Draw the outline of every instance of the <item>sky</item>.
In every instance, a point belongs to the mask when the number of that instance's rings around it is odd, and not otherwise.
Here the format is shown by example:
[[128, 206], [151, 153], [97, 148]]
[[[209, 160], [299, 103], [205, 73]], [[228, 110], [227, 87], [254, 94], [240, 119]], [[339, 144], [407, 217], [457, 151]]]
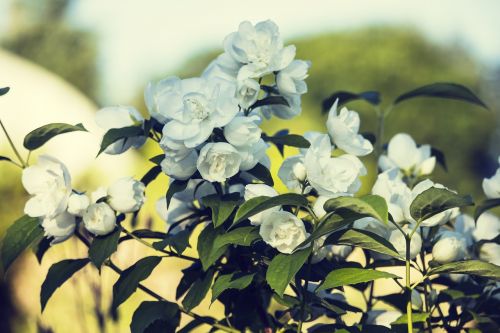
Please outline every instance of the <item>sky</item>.
[[497, 16], [500, 11], [500, 1], [496, 0], [417, 0], [343, 0], [271, 0], [236, 1], [232, 0], [184, 0], [180, 1], [168, 0], [74, 0], [68, 18], [70, 23], [95, 32], [100, 44], [99, 64], [105, 90], [102, 98], [107, 104], [127, 103], [150, 78], [173, 72], [189, 59], [205, 50], [220, 48], [225, 36], [236, 29], [241, 21], [249, 20], [255, 23], [261, 20], [272, 19], [278, 24], [285, 40], [320, 33], [324, 33], [378, 24], [403, 25], [415, 27], [433, 40], [444, 42], [460, 42], [468, 48], [474, 56], [487, 64], [500, 64], [500, 21]]

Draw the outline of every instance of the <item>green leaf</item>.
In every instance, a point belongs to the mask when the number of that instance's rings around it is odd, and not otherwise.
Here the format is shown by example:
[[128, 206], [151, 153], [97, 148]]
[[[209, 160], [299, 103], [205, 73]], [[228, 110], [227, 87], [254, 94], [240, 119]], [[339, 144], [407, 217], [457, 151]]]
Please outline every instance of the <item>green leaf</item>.
[[248, 227], [243, 227], [235, 229], [217, 236], [214, 242], [214, 246], [216, 249], [222, 247], [226, 245], [230, 245], [249, 246], [255, 241], [260, 238], [259, 229], [253, 226], [246, 226]]
[[354, 268], [341, 268], [332, 271], [328, 274], [322, 283], [318, 286], [317, 291], [334, 288], [347, 285], [350, 285], [367, 282], [383, 278], [399, 278], [399, 276], [389, 273], [372, 269]]
[[288, 146], [300, 148], [309, 148], [310, 146], [310, 142], [302, 136], [301, 135], [293, 134], [288, 134], [284, 135], [280, 135], [270, 136], [263, 135], [263, 139], [268, 142], [270, 142], [278, 146]]
[[233, 225], [237, 224], [246, 219], [265, 210], [273, 207], [285, 205], [292, 206], [307, 206], [308, 202], [306, 197], [302, 195], [293, 193], [288, 193], [272, 197], [262, 196], [253, 198], [243, 203], [239, 208], [236, 213]]
[[51, 266], [43, 283], [41, 289], [40, 298], [41, 308], [42, 313], [48, 301], [55, 291], [70, 278], [78, 271], [84, 267], [89, 261], [88, 257], [81, 259], [71, 259], [63, 260]]
[[247, 172], [259, 180], [260, 180], [269, 186], [273, 186], [274, 182], [271, 174], [268, 168], [263, 165], [259, 163], [252, 169], [245, 171]]
[[165, 154], [158, 154], [160, 155], [156, 155], [148, 160], [157, 165], [158, 165], [162, 164], [161, 163], [165, 158]]
[[87, 131], [82, 124], [73, 125], [62, 123], [52, 123], [40, 127], [32, 131], [25, 136], [23, 144], [26, 149], [30, 150], [34, 150], [44, 145], [48, 141], [54, 137], [61, 134], [77, 131]]
[[304, 264], [311, 253], [311, 246], [309, 248], [297, 251], [291, 254], [283, 254], [281, 253], [274, 257], [267, 270], [266, 279], [270, 287], [275, 291], [278, 296], [282, 297], [287, 286]]
[[13, 162], [11, 158], [4, 156], [0, 156], [0, 161]]
[[324, 208], [327, 212], [336, 211], [340, 209], [344, 209], [363, 215], [372, 217], [384, 223], [388, 224], [388, 208], [385, 199], [377, 195], [368, 195], [359, 198], [351, 197], [339, 197], [330, 199], [324, 203]]
[[50, 247], [51, 239], [48, 237], [44, 237], [34, 246], [33, 247], [33, 252], [34, 252], [39, 263], [40, 265], [42, 262], [43, 257]]
[[444, 264], [440, 266], [433, 268], [428, 272], [427, 276], [439, 274], [448, 274], [452, 273], [461, 274], [473, 275], [497, 280], [500, 280], [500, 266], [499, 266], [478, 260], [468, 260], [466, 261], [461, 261]]
[[[132, 231], [132, 234], [137, 237], [141, 238], [154, 239], [164, 239], [167, 234], [163, 232], [148, 230], [150, 229], [138, 229], [140, 230], [136, 230]], [[132, 236], [128, 235], [124, 235], [119, 239], [119, 243], [120, 243], [127, 240], [134, 239]]]
[[118, 226], [112, 233], [104, 236], [98, 236], [94, 238], [89, 248], [88, 255], [90, 260], [99, 270], [106, 259], [107, 260], [117, 249], [121, 230]]
[[159, 250], [163, 250], [165, 247], [170, 246], [173, 250], [179, 254], [182, 254], [189, 245], [189, 238], [192, 232], [188, 229], [186, 229], [173, 234], [167, 234], [163, 240], [152, 244], [155, 249]]
[[241, 273], [232, 273], [223, 275], [219, 275], [215, 281], [212, 288], [212, 295], [211, 302], [214, 302], [225, 290], [232, 289], [242, 290], [249, 286], [253, 279], [255, 274], [245, 274]]
[[161, 167], [157, 165], [152, 168], [142, 177], [140, 181], [146, 186], [148, 185], [154, 180], [162, 173], [162, 169]]
[[170, 205], [170, 202], [175, 193], [184, 191], [186, 188], [188, 184], [188, 180], [173, 180], [169, 185], [166, 195], [167, 207]]
[[[141, 333], [146, 332], [153, 324], [161, 326], [161, 332], [170, 333], [175, 333], [176, 329], [179, 325], [180, 321], [180, 311], [178, 305], [174, 303], [166, 301], [143, 301], [134, 312], [130, 326], [131, 333]], [[151, 332], [155, 330], [151, 330]]]
[[485, 103], [480, 100], [472, 91], [465, 86], [453, 83], [448, 83], [442, 82], [440, 83], [435, 83], [423, 86], [403, 94], [398, 97], [393, 103], [396, 104], [409, 99], [419, 97], [429, 97], [459, 100], [475, 104], [488, 109]]
[[150, 256], [141, 259], [131, 266], [122, 272], [119, 278], [113, 286], [113, 298], [111, 308], [113, 312], [135, 292], [140, 282], [149, 277], [153, 270], [161, 261], [161, 257], [154, 256]]
[[338, 98], [339, 101], [338, 106], [340, 106], [349, 102], [357, 100], [363, 100], [373, 105], [378, 105], [381, 101], [379, 92], [373, 91], [368, 91], [360, 93], [355, 93], [344, 91], [338, 91], [333, 93], [333, 94], [323, 101], [322, 108], [323, 106], [323, 112], [328, 112]]
[[[429, 317], [429, 313], [414, 313], [416, 312], [412, 313], [412, 321], [413, 323], [426, 322], [427, 318]], [[408, 323], [408, 319], [406, 314], [401, 315], [396, 321], [392, 322], [391, 325], [407, 324]]]
[[497, 199], [490, 199], [486, 200], [477, 206], [477, 207], [474, 214], [474, 218], [477, 222], [477, 220], [484, 212], [496, 207], [500, 207], [500, 198], [495, 198]]
[[290, 106], [286, 99], [284, 97], [280, 96], [269, 96], [255, 102], [249, 109], [252, 110], [259, 107], [270, 105], [279, 105]]
[[10, 89], [10, 87], [3, 87], [5, 88], [0, 88], [0, 96], [2, 96], [8, 93]]
[[214, 194], [203, 197], [201, 200], [203, 204], [211, 209], [212, 213], [212, 220], [215, 228], [222, 225], [229, 217], [232, 213], [240, 201], [240, 197], [239, 193], [230, 193], [232, 194], [225, 195], [221, 197], [217, 194]]
[[341, 233], [336, 233], [328, 237], [324, 244], [335, 244], [356, 246], [379, 253], [388, 255], [392, 257], [400, 260], [404, 260], [399, 254], [392, 244], [382, 237], [371, 232], [364, 230], [354, 229], [350, 229], [346, 231]]
[[17, 257], [27, 248], [36, 242], [42, 239], [44, 232], [39, 223], [39, 219], [24, 215], [24, 216], [15, 221], [7, 230], [2, 244], [1, 255], [2, 264], [4, 271], [7, 271], [10, 266]]
[[460, 207], [473, 205], [472, 197], [468, 196], [462, 197], [451, 191], [443, 188], [438, 188], [432, 187], [417, 195], [416, 197], [412, 202], [410, 206], [410, 215], [417, 221], [422, 221], [451, 208]]
[[100, 149], [97, 155], [99, 155], [103, 152], [111, 145], [116, 142], [120, 140], [140, 136], [144, 136], [145, 132], [142, 126], [130, 126], [128, 127], [118, 128], [114, 128], [107, 131], [104, 136], [101, 143]]
[[335, 214], [330, 213], [324, 217], [306, 240], [297, 246], [298, 249], [325, 235], [329, 234], [338, 230], [352, 223], [361, 217], [358, 214], [350, 216], [342, 216]]
[[200, 304], [207, 294], [209, 290], [212, 283], [215, 271], [213, 270], [209, 270], [202, 276], [194, 282], [187, 293], [182, 302], [183, 307], [188, 311], [192, 310], [194, 308]]

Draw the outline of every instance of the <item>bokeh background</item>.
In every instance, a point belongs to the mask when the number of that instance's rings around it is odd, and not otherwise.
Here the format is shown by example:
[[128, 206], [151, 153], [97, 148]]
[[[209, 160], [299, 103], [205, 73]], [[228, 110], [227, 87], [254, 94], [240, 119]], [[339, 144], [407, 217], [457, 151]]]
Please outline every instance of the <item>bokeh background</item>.
[[[463, 193], [471, 193], [477, 201], [484, 199], [480, 184], [482, 178], [494, 172], [500, 148], [500, 37], [499, 2], [494, 0], [463, 1], [459, 0], [426, 1], [371, 0], [339, 1], [272, 1], [256, 0], [245, 2], [225, 0], [200, 1], [48, 0], [1, 0], [0, 5], [0, 87], [9, 86], [12, 90], [0, 99], [0, 117], [19, 148], [26, 133], [39, 126], [51, 122], [83, 123], [91, 132], [69, 134], [51, 141], [42, 151], [52, 154], [68, 165], [76, 187], [91, 191], [100, 185], [108, 185], [120, 176], [133, 175], [140, 178], [150, 166], [145, 158], [157, 154], [156, 148], [148, 146], [141, 152], [132, 151], [118, 157], [101, 156], [95, 160], [101, 133], [92, 120], [94, 112], [104, 105], [130, 104], [145, 112], [141, 91], [148, 81], [171, 75], [198, 76], [208, 62], [221, 51], [223, 38], [243, 20], [255, 22], [270, 18], [278, 24], [287, 43], [296, 43], [299, 58], [313, 61], [308, 81], [309, 93], [303, 97], [303, 114], [292, 121], [271, 121], [263, 125], [269, 134], [285, 127], [298, 135], [308, 130], [324, 130], [325, 116], [321, 114], [321, 101], [336, 90], [358, 91], [377, 90], [383, 94], [383, 106], [402, 93], [419, 86], [438, 81], [456, 82], [468, 86], [488, 104], [490, 111], [459, 102], [420, 99], [405, 103], [393, 111], [386, 121], [386, 141], [397, 132], [408, 132], [420, 143], [429, 143], [447, 154], [448, 172], [436, 167], [435, 179]], [[40, 286], [50, 264], [66, 258], [85, 256], [85, 249], [72, 240], [49, 250], [40, 265], [31, 253], [26, 253], [5, 276], [0, 269], [0, 332], [126, 332], [132, 312], [145, 295], [137, 294], [121, 308], [118, 321], [100, 320], [110, 302], [109, 291], [117, 277], [105, 269], [100, 276], [90, 266], [80, 272], [54, 295], [44, 313], [40, 314], [39, 299]], [[20, 170], [8, 163], [0, 163], [0, 240], [10, 224], [21, 215], [26, 196], [20, 184]], [[176, 282], [185, 263], [171, 259], [163, 261], [146, 284], [169, 299], [174, 299]], [[141, 213], [141, 226], [164, 230], [153, 209], [155, 201], [165, 193], [167, 178], [162, 176], [147, 192], [149, 200], [145, 211]], [[147, 248], [130, 242], [120, 248], [114, 260], [124, 268], [147, 253]], [[356, 102], [349, 106], [362, 114], [362, 132], [374, 132], [375, 114], [366, 103]], [[201, 313], [221, 315], [221, 307], [216, 303], [210, 307], [204, 303], [196, 310]], [[0, 138], [0, 155], [13, 156], [2, 132]], [[365, 191], [375, 179], [372, 172], [364, 179]], [[272, 148], [274, 171], [280, 163], [277, 152]], [[370, 170], [374, 170], [375, 162], [369, 157], [364, 160]]]

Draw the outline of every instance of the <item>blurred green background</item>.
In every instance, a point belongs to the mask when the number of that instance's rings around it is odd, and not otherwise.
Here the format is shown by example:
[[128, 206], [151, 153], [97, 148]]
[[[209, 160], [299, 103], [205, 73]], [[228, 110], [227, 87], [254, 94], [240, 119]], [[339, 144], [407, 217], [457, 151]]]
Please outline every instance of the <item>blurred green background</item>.
[[[463, 193], [471, 193], [477, 201], [484, 199], [481, 188], [481, 178], [491, 175], [496, 168], [496, 157], [500, 150], [498, 137], [499, 113], [500, 69], [478, 60], [462, 43], [432, 41], [416, 29], [405, 25], [391, 26], [366, 24], [365, 26], [328, 33], [311, 34], [286, 41], [297, 45], [297, 58], [312, 60], [312, 65], [308, 81], [309, 93], [303, 97], [303, 114], [292, 121], [274, 120], [264, 123], [265, 130], [270, 134], [284, 128], [299, 134], [309, 130], [325, 130], [325, 116], [321, 112], [321, 102], [334, 91], [343, 90], [355, 92], [378, 90], [383, 96], [382, 105], [387, 106], [398, 95], [424, 84], [440, 81], [461, 83], [473, 90], [489, 105], [490, 111], [459, 102], [430, 99], [417, 99], [403, 103], [392, 111], [386, 122], [385, 142], [397, 132], [408, 132], [421, 144], [428, 143], [444, 152], [448, 163], [448, 172], [437, 166], [433, 179]], [[106, 91], [115, 88], [104, 84], [99, 52], [99, 36], [91, 30], [72, 25], [67, 16], [72, 2], [65, 0], [22, 1], [9, 1], [9, 25], [0, 41], [1, 50], [7, 51], [32, 62], [59, 76], [99, 106], [104, 106]], [[86, 272], [72, 287], [60, 289], [44, 315], [39, 315], [38, 294], [43, 277], [30, 274], [33, 265], [39, 264], [28, 255], [0, 283], [0, 332], [32, 332], [45, 330], [66, 331], [70, 328], [75, 332], [98, 332], [97, 322], [92, 319], [95, 303], [85, 289], [102, 283], [109, 290], [114, 277], [110, 275], [99, 278], [94, 272]], [[0, 240], [11, 222], [21, 215], [26, 196], [20, 184], [20, 171], [2, 163], [0, 186]], [[152, 80], [175, 74], [186, 77], [199, 75], [204, 68], [221, 50], [213, 47], [194, 55], [172, 73], [168, 66], [158, 68]], [[362, 132], [375, 132], [375, 113], [367, 103], [353, 102], [348, 108], [361, 112]], [[44, 261], [44, 269], [56, 260], [82, 253], [83, 249], [69, 241]], [[106, 331], [117, 332], [126, 330], [133, 305], [123, 309], [125, 318], [116, 324], [109, 324]], [[133, 105], [145, 112], [141, 90], [120, 103]], [[364, 160], [371, 172], [363, 181], [366, 189], [374, 180], [375, 161], [368, 157]], [[9, 85], [20, 91], [23, 87], [2, 76], [0, 85]], [[2, 133], [0, 144], [1, 155], [11, 154]], [[97, 184], [100, 180], [91, 175], [80, 175], [79, 184], [88, 179]], [[176, 271], [181, 264], [177, 263], [166, 270], [174, 280]], [[172, 287], [162, 285], [157, 281], [151, 281], [152, 286], [157, 284], [172, 296]], [[273, 148], [273, 170], [279, 166], [277, 155]], [[152, 192], [159, 197], [164, 189], [162, 184]], [[73, 316], [80, 317], [78, 326], [70, 326]], [[147, 162], [135, 166], [136, 170], [147, 170]], [[134, 255], [142, 255], [144, 248], [133, 249]], [[153, 148], [148, 147], [142, 154], [151, 156]], [[163, 227], [157, 220], [154, 225], [160, 231]], [[202, 311], [215, 311], [220, 308], [216, 306]], [[59, 315], [68, 311], [70, 317]], [[104, 296], [103, 309], [108, 304]], [[154, 205], [154, 196], [149, 207]]]

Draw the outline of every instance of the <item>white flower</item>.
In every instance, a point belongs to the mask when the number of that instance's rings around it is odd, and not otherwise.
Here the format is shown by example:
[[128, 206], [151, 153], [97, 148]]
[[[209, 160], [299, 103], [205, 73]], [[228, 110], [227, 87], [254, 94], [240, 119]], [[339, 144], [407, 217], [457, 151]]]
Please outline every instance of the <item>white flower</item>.
[[467, 244], [466, 240], [460, 233], [451, 231], [445, 231], [439, 236], [439, 240], [435, 243], [432, 249], [432, 254], [434, 260], [441, 264], [449, 263], [455, 261], [464, 259], [467, 254]]
[[464, 237], [466, 241], [467, 247], [469, 247], [473, 245], [474, 241], [473, 233], [476, 228], [476, 224], [473, 218], [470, 216], [466, 214], [461, 214], [456, 217], [454, 227], [455, 231], [459, 233]]
[[259, 232], [264, 241], [272, 247], [277, 249], [279, 252], [289, 254], [293, 252], [296, 247], [304, 241], [308, 236], [302, 221], [292, 213], [284, 211], [274, 211], [266, 215], [260, 227], [260, 231]]
[[222, 127], [229, 123], [238, 112], [238, 102], [235, 96], [236, 85], [232, 82], [217, 78], [193, 78], [181, 80], [178, 78], [174, 77], [166, 80], [169, 83], [164, 83], [164, 90], [161, 96], [161, 102], [159, 111], [166, 122], [163, 130], [164, 136], [171, 140], [180, 141], [188, 148], [196, 147], [206, 141], [212, 133], [214, 128], [218, 127]]
[[116, 225], [116, 216], [114, 211], [107, 203], [102, 202], [100, 203], [95, 203], [90, 205], [87, 209], [83, 215], [83, 222], [86, 229], [93, 234], [102, 236], [108, 234], [113, 231]]
[[356, 220], [353, 224], [354, 228], [368, 231], [378, 235], [384, 238], [388, 238], [390, 236], [391, 232], [391, 228], [389, 228], [389, 226], [384, 224], [376, 219], [375, 219], [371, 217], [367, 217]]
[[[261, 196], [273, 197], [278, 195], [275, 189], [267, 185], [263, 184], [249, 184], [245, 186], [244, 198], [246, 202], [247, 201], [253, 198]], [[282, 207], [276, 206], [271, 208], [270, 208], [252, 216], [249, 218], [251, 225], [261, 225], [263, 221], [271, 212], [275, 211], [279, 211]]]
[[267, 119], [269, 119], [273, 114], [279, 118], [284, 119], [291, 119], [301, 114], [302, 109], [301, 106], [301, 96], [297, 94], [284, 95], [283, 93], [282, 97], [287, 101], [288, 105], [278, 104], [265, 105], [255, 109]]
[[435, 166], [436, 160], [434, 156], [431, 156], [431, 147], [428, 145], [417, 146], [411, 136], [405, 133], [398, 133], [389, 142], [387, 150], [387, 155], [380, 156], [378, 163], [380, 169], [384, 171], [395, 167], [400, 169], [404, 174], [409, 175], [421, 176], [431, 174]]
[[222, 142], [215, 143], [208, 143], [201, 149], [199, 157], [197, 161], [197, 168], [203, 178], [204, 179], [213, 182], [222, 182], [238, 173], [241, 162], [241, 157], [238, 151], [230, 144]]
[[500, 234], [500, 219], [494, 214], [487, 212], [482, 213], [477, 220], [475, 229], [473, 232], [473, 236], [476, 241], [483, 240], [489, 240], [493, 239]]
[[269, 20], [257, 23], [254, 27], [250, 22], [246, 21], [241, 23], [237, 32], [233, 32], [225, 38], [224, 43], [225, 54], [227, 54], [237, 62], [242, 65], [238, 72], [238, 80], [243, 80], [247, 78], [256, 78], [282, 69], [289, 65], [295, 55], [295, 47], [291, 46], [283, 47], [283, 41], [280, 35], [277, 25], [273, 22]]
[[68, 207], [67, 211], [71, 214], [81, 217], [89, 205], [90, 203], [90, 199], [84, 194], [72, 193], [69, 198], [68, 203]]
[[41, 155], [36, 164], [24, 169], [22, 175], [22, 184], [31, 197], [26, 203], [24, 210], [26, 214], [32, 217], [46, 217], [50, 218], [60, 214], [66, 210], [68, 204], [68, 200], [72, 192], [71, 185], [71, 177], [65, 165], [55, 158], [45, 155]]
[[391, 328], [391, 324], [395, 321], [400, 317], [401, 317], [402, 313], [398, 311], [375, 310], [374, 310], [367, 312], [367, 324], [380, 326], [384, 326], [388, 328]]
[[260, 84], [256, 80], [250, 79], [246, 79], [237, 82], [236, 98], [238, 99], [240, 105], [243, 109], [247, 109], [251, 106], [257, 101], [260, 90]]
[[314, 139], [306, 153], [305, 158], [305, 164], [308, 180], [312, 187], [316, 189], [319, 195], [334, 196], [343, 193], [347, 193], [352, 194], [358, 191], [361, 185], [359, 177], [366, 174], [366, 169], [359, 159], [353, 155], [345, 154], [339, 157], [331, 158], [332, 147], [329, 136], [325, 134]]
[[324, 217], [327, 213], [324, 209], [324, 205], [331, 197], [322, 196], [318, 196], [316, 200], [312, 207], [313, 211], [318, 218], [320, 219]]
[[278, 89], [281, 93], [288, 95], [293, 94], [303, 94], [307, 92], [307, 85], [304, 80], [309, 76], [307, 72], [311, 65], [311, 61], [294, 60], [285, 68], [280, 71], [277, 76], [276, 81]]
[[482, 245], [481, 245], [479, 253], [479, 258], [484, 261], [491, 263], [495, 265], [500, 266], [500, 244], [493, 243], [489, 242], [491, 243], [486, 243]]
[[278, 176], [290, 191], [298, 193], [302, 192], [303, 188], [303, 185], [307, 175], [306, 169], [304, 163], [304, 156], [300, 155], [297, 155], [286, 158], [283, 162], [278, 172]]
[[118, 180], [108, 188], [107, 195], [108, 193], [108, 203], [115, 211], [123, 213], [129, 213], [137, 211], [141, 208], [145, 201], [145, 197], [144, 193], [145, 189], [145, 184], [130, 177], [126, 177]]
[[[95, 114], [95, 120], [98, 126], [107, 131], [113, 129], [142, 125], [144, 119], [138, 111], [134, 107], [128, 106], [114, 106], [102, 108]], [[120, 154], [126, 151], [130, 148], [139, 148], [146, 142], [147, 138], [146, 136], [137, 136], [124, 139], [121, 139], [115, 142], [106, 148], [104, 152], [107, 154]]]
[[406, 212], [409, 208], [409, 203], [411, 199], [411, 191], [405, 183], [400, 179], [398, 169], [391, 169], [379, 174], [375, 183], [372, 189], [372, 193], [383, 197], [387, 203], [389, 212], [396, 223], [401, 224], [406, 221]]
[[335, 145], [336, 145], [347, 153], [359, 156], [364, 156], [369, 154], [373, 151], [373, 147], [371, 143], [361, 135], [358, 133], [360, 125], [360, 120], [358, 112], [348, 110], [345, 106], [341, 109], [339, 115], [337, 112], [338, 98], [331, 108], [328, 117], [326, 125], [327, 125], [328, 131]]
[[236, 117], [228, 124], [224, 128], [223, 132], [226, 139], [230, 144], [236, 147], [250, 146], [257, 143], [261, 139], [261, 135], [262, 131], [259, 126], [261, 120], [259, 116], [253, 115], [248, 117], [241, 115]]
[[183, 180], [189, 179], [196, 171], [197, 169], [198, 154], [196, 150], [191, 150], [188, 155], [187, 155], [181, 159], [175, 158], [177, 157], [166, 156], [164, 160], [160, 164], [163, 172], [174, 179]]
[[[425, 227], [430, 227], [443, 224], [447, 222], [451, 219], [455, 217], [459, 214], [459, 208], [452, 208], [437, 214], [421, 222], [420, 226]], [[411, 222], [415, 222], [413, 218], [410, 214], [410, 210], [409, 208], [414, 199], [420, 194], [426, 190], [432, 187], [442, 189], [447, 189], [442, 184], [435, 183], [428, 179], [425, 179], [417, 184], [411, 191], [411, 199], [408, 203], [408, 207], [406, 211], [407, 215], [407, 220]]]
[[240, 170], [245, 171], [249, 170], [253, 168], [266, 157], [266, 151], [269, 146], [263, 139], [259, 139], [256, 143], [250, 146], [243, 146], [237, 148], [241, 158]]
[[66, 240], [72, 236], [75, 230], [76, 226], [76, 221], [74, 216], [66, 212], [62, 212], [54, 217], [46, 217], [42, 220], [41, 225], [43, 227], [45, 236], [53, 238], [51, 245], [62, 242]]
[[[406, 257], [406, 241], [404, 236], [400, 230], [396, 229], [390, 233], [388, 240], [402, 257]], [[420, 252], [422, 245], [422, 239], [419, 232], [415, 232], [412, 237], [410, 244], [410, 259], [414, 259]], [[410, 231], [415, 227], [410, 225], [410, 228], [405, 228], [406, 232]]]
[[95, 203], [100, 200], [107, 197], [107, 190], [106, 188], [101, 186], [91, 193], [91, 202], [94, 203]]
[[[500, 168], [498, 168], [496, 172], [493, 176], [489, 178], [485, 178], [482, 183], [483, 190], [486, 196], [490, 199], [500, 198]], [[500, 156], [498, 160], [498, 161], [500, 165]]]

